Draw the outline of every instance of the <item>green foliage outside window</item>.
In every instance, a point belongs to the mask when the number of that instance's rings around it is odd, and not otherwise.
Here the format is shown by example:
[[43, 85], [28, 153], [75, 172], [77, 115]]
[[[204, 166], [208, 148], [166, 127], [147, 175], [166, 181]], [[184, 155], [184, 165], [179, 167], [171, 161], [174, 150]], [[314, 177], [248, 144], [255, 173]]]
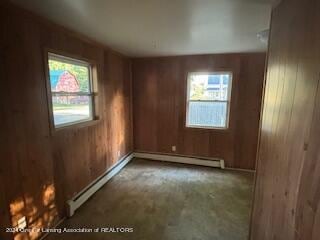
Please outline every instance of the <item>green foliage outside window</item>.
[[59, 70], [68, 71], [75, 76], [79, 83], [80, 91], [84, 92], [88, 92], [89, 84], [89, 74], [88, 69], [87, 67], [71, 64], [66, 63], [62, 62], [55, 61], [53, 60], [49, 60], [49, 66], [50, 70]]

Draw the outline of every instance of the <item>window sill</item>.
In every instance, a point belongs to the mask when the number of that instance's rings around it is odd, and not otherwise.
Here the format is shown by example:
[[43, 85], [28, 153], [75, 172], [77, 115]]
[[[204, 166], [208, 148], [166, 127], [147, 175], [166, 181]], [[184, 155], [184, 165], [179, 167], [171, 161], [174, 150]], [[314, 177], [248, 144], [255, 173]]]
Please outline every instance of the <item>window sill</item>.
[[99, 123], [101, 120], [97, 118], [98, 119], [90, 120], [86, 121], [77, 123], [64, 126], [56, 128], [54, 126], [52, 130], [52, 135], [55, 135], [55, 133], [59, 133], [65, 131], [71, 130], [75, 130], [88, 127], [93, 126]]
[[185, 129], [189, 130], [193, 130], [198, 131], [196, 130], [203, 131], [220, 131], [227, 132], [231, 129], [228, 127], [222, 128], [212, 127], [208, 127], [192, 126], [185, 126]]

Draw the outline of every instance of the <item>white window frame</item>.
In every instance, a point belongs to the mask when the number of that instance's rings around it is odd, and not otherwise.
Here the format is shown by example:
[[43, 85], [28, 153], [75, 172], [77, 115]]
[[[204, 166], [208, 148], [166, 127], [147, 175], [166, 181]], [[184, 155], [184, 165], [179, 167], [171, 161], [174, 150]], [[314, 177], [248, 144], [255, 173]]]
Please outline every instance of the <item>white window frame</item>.
[[[79, 124], [89, 122], [94, 120], [94, 97], [95, 95], [93, 91], [93, 76], [92, 72], [93, 65], [88, 62], [81, 60], [54, 53], [50, 52], [48, 52], [48, 67], [47, 65], [48, 73], [48, 88], [50, 93], [49, 96], [51, 116], [52, 125], [54, 129], [58, 129]], [[77, 92], [73, 93], [63, 92], [53, 92], [51, 89], [50, 70], [49, 64], [49, 60], [52, 60], [85, 67], [88, 69], [89, 78], [88, 87], [88, 92]], [[66, 123], [60, 124], [55, 124], [54, 120], [53, 97], [56, 96], [88, 96], [89, 98], [89, 117], [78, 121], [74, 121]]]
[[[231, 97], [233, 77], [233, 73], [230, 71], [214, 71], [212, 72], [189, 72], [187, 78], [187, 85], [186, 106], [186, 118], [185, 126], [188, 128], [213, 129], [222, 130], [225, 130], [229, 128], [230, 107], [231, 103]], [[229, 80], [227, 96], [227, 100], [190, 100], [190, 83], [191, 79], [190, 76], [192, 75], [228, 75], [230, 76]], [[189, 124], [189, 108], [190, 102], [223, 102], [227, 103], [227, 108], [226, 115], [227, 113], [226, 120], [226, 125], [222, 127], [214, 126], [207, 126], [203, 125], [203, 126]]]

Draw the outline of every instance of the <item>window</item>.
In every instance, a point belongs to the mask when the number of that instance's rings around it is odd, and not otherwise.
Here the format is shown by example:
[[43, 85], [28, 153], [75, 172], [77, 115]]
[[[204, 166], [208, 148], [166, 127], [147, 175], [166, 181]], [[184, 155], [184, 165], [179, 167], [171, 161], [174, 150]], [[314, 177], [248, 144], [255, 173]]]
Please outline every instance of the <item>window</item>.
[[92, 120], [93, 120], [93, 114], [94, 110], [93, 103], [92, 78], [92, 66], [88, 63], [83, 61], [70, 58], [51, 53], [48, 53], [48, 64], [50, 88], [51, 96], [50, 94], [52, 108], [52, 112], [54, 127], [57, 128], [71, 125]]
[[228, 128], [230, 101], [232, 81], [232, 73], [228, 72], [215, 72], [211, 73], [189, 73], [188, 77], [187, 104], [186, 125], [187, 127], [204, 128], [212, 128], [223, 129]]

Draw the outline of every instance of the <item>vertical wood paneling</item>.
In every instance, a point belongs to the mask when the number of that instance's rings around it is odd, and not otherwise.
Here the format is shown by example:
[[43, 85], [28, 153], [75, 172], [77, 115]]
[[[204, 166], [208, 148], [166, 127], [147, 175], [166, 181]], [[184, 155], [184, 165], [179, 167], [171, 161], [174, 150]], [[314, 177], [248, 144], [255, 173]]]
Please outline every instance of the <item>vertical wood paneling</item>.
[[319, 140], [319, 59], [320, 41], [318, 30], [320, 3], [316, 1], [305, 2], [296, 0], [292, 1], [283, 0], [281, 4], [273, 10], [267, 72], [261, 129], [254, 206], [252, 222], [251, 239], [267, 240], [271, 239], [306, 240], [320, 238], [319, 229], [319, 215], [318, 207], [320, 203], [319, 191], [320, 187], [319, 170]]
[[[171, 146], [177, 146], [176, 154], [209, 157], [216, 157], [225, 159], [227, 166], [237, 168], [254, 169], [261, 97], [264, 68], [265, 54], [260, 53], [256, 54], [239, 54], [209, 55], [174, 57], [133, 59], [133, 95], [134, 123], [134, 136], [135, 150], [140, 151], [166, 153], [172, 153]], [[233, 74], [233, 84], [230, 115], [230, 127], [227, 131], [221, 130], [191, 129], [185, 127], [186, 107], [186, 85], [188, 72], [199, 71], [214, 71], [217, 70], [231, 70]]]
[[[118, 161], [122, 157], [132, 151], [131, 83], [130, 68], [130, 60], [101, 46], [25, 11], [10, 5], [1, 5], [0, 10], [1, 21], [0, 50], [0, 82], [3, 92], [0, 96], [1, 104], [0, 112], [1, 116], [1, 147], [0, 188], [1, 192], [0, 205], [1, 228], [5, 226], [10, 227], [10, 220], [13, 226], [21, 216], [27, 216], [28, 226], [42, 227], [51, 226], [64, 216], [65, 201], [72, 197]], [[67, 128], [54, 132], [50, 132], [48, 108], [47, 103], [44, 52], [47, 48], [95, 61], [98, 73], [98, 83], [97, 112], [99, 120], [92, 125], [79, 128]], [[37, 235], [18, 234], [15, 239], [35, 239]]]

